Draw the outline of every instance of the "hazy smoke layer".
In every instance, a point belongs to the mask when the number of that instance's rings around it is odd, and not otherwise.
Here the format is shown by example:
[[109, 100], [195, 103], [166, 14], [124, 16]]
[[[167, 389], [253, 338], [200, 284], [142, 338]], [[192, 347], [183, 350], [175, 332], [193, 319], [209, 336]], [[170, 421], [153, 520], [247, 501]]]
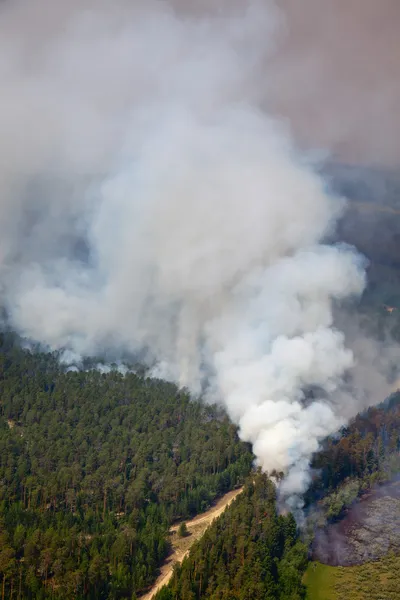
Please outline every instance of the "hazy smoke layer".
[[375, 164], [398, 168], [400, 160], [400, 121], [398, 107], [400, 103], [400, 54], [397, 49], [400, 25], [400, 3], [395, 0], [278, 0], [286, 14], [286, 24], [279, 36], [279, 49], [269, 69], [270, 86], [267, 101], [269, 107], [290, 117], [296, 137], [305, 145], [328, 147], [342, 160], [350, 162], [362, 162], [367, 165]]
[[0, 132], [0, 244], [2, 299], [14, 327], [29, 338], [80, 354], [96, 354], [105, 349], [138, 352], [155, 373], [223, 402], [245, 440], [251, 441], [262, 468], [288, 473], [282, 490], [288, 494], [301, 492], [308, 483], [308, 462], [320, 439], [337, 429], [341, 422], [361, 407], [344, 392], [343, 379], [355, 361], [341, 333], [333, 326], [332, 303], [361, 293], [365, 282], [362, 262], [350, 248], [322, 245], [343, 206], [325, 194], [323, 183], [297, 158], [286, 130], [259, 110], [259, 90], [269, 84], [267, 71], [260, 86], [260, 64], [264, 68], [281, 20], [272, 3], [254, 3], [216, 16], [181, 14], [165, 2], [48, 1], [4, 2], [0, 9]]

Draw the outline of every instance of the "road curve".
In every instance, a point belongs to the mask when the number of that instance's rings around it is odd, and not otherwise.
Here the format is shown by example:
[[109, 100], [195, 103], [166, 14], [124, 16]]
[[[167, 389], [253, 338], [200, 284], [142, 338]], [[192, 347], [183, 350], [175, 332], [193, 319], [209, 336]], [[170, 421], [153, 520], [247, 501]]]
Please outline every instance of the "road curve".
[[139, 600], [151, 600], [160, 589], [165, 585], [167, 585], [172, 576], [174, 566], [177, 562], [181, 562], [189, 552], [194, 542], [201, 538], [204, 533], [211, 523], [222, 514], [225, 509], [243, 490], [243, 487], [229, 492], [220, 498], [210, 509], [191, 520], [185, 522], [190, 535], [185, 538], [179, 538], [177, 534], [179, 523], [173, 525], [170, 529], [172, 548], [172, 552], [161, 567], [160, 574], [151, 589], [143, 596]]

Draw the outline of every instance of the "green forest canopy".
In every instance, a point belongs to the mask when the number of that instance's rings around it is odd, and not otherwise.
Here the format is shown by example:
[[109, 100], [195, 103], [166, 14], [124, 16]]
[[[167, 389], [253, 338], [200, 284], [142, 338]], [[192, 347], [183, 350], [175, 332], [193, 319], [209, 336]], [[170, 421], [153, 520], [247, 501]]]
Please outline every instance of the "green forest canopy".
[[285, 516], [277, 514], [275, 487], [266, 475], [259, 473], [247, 483], [243, 492], [207, 530], [201, 539], [193, 546], [189, 555], [175, 570], [170, 584], [156, 595], [155, 600], [300, 600], [305, 594], [302, 578], [307, 565], [307, 547], [299, 541], [297, 527], [293, 517], [290, 513]]
[[188, 395], [169, 383], [129, 374], [89, 372], [64, 372], [53, 355], [22, 351], [8, 335], [0, 338], [0, 585], [4, 586], [3, 596], [26, 599], [67, 598], [100, 600], [110, 598], [131, 598], [143, 591], [153, 582], [158, 567], [168, 552], [167, 531], [173, 519], [189, 517], [208, 507], [214, 498], [242, 483], [250, 470], [253, 458], [249, 446], [239, 441], [236, 429], [221, 409], [189, 400]]
[[[20, 599], [73, 598], [79, 600], [134, 599], [149, 588], [168, 550], [168, 528], [175, 519], [185, 519], [207, 508], [215, 497], [243, 483], [250, 472], [253, 458], [249, 446], [238, 441], [237, 432], [221, 409], [189, 400], [188, 394], [169, 383], [129, 373], [125, 377], [115, 371], [105, 375], [95, 370], [65, 373], [54, 355], [20, 350], [11, 337], [2, 334], [0, 344], [0, 597]], [[277, 516], [274, 485], [260, 473], [248, 482], [244, 492], [194, 547], [187, 560], [177, 568], [170, 586], [161, 590], [158, 600], [214, 600], [299, 599], [305, 595], [300, 579], [307, 562], [306, 547], [300, 543], [292, 515]], [[346, 505], [349, 485], [356, 495], [399, 469], [400, 431], [400, 397], [394, 396], [388, 403], [359, 415], [342, 433], [342, 437], [329, 439], [313, 460], [317, 475], [305, 499], [309, 505], [324, 497], [322, 504], [328, 521], [340, 517]]]

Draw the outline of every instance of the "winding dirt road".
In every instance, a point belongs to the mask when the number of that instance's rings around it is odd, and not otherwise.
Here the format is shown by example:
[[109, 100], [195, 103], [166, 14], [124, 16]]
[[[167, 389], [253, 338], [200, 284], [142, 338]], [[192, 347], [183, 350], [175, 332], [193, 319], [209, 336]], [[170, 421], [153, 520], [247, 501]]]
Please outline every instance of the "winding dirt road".
[[172, 551], [161, 568], [161, 572], [150, 591], [140, 598], [140, 600], [151, 600], [160, 589], [170, 581], [173, 572], [173, 568], [176, 563], [181, 562], [189, 552], [194, 542], [201, 538], [205, 531], [213, 521], [215, 519], [220, 516], [225, 509], [244, 489], [240, 488], [227, 493], [221, 498], [209, 510], [204, 513], [199, 515], [190, 521], [186, 521], [186, 525], [190, 535], [184, 538], [180, 538], [177, 533], [179, 527], [179, 523], [174, 525], [170, 528]]

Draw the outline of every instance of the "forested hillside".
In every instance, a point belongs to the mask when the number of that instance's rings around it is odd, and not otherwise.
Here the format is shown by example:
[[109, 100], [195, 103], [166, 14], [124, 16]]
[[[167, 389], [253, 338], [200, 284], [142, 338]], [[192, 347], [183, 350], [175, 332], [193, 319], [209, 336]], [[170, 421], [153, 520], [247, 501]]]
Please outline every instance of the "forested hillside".
[[307, 494], [307, 519], [304, 534], [311, 547], [313, 559], [324, 563], [311, 562], [307, 572], [306, 581], [309, 600], [328, 598], [338, 600], [346, 596], [353, 599], [374, 598], [397, 598], [399, 587], [398, 569], [400, 562], [399, 550], [400, 544], [400, 501], [398, 479], [400, 468], [400, 395], [396, 394], [379, 407], [372, 408], [356, 417], [342, 432], [342, 437], [327, 440], [322, 451], [315, 455], [313, 463], [316, 475], [314, 482]]
[[[243, 482], [250, 472], [252, 461], [250, 447], [238, 441], [236, 429], [220, 409], [190, 400], [188, 395], [171, 384], [129, 373], [65, 372], [54, 355], [21, 350], [11, 336], [0, 337], [0, 597], [19, 599], [73, 598], [85, 600], [135, 598], [148, 589], [168, 551], [168, 528], [175, 519], [184, 519], [206, 508], [215, 497]], [[213, 524], [175, 573], [169, 586], [158, 593], [157, 600], [248, 600], [267, 599], [295, 600], [305, 596], [301, 578], [307, 563], [307, 547], [299, 542], [293, 516], [277, 516], [275, 488], [265, 475], [258, 474], [221, 518]], [[328, 439], [313, 461], [316, 477], [306, 497], [306, 504], [320, 507], [311, 522], [306, 542], [311, 542], [315, 529], [340, 518], [356, 497], [377, 483], [388, 480], [400, 469], [400, 396], [395, 394], [387, 403], [357, 416], [338, 436]]]
[[[312, 465], [316, 476], [306, 495], [306, 504], [311, 504], [324, 497], [329, 497], [325, 504], [330, 507], [328, 511], [330, 518], [336, 518], [340, 516], [343, 509], [361, 493], [378, 483], [390, 480], [400, 469], [400, 393], [396, 393], [386, 402], [377, 407], [373, 407], [358, 416], [345, 428], [341, 432], [341, 437], [335, 436], [326, 440], [323, 449], [314, 456]], [[344, 494], [339, 494], [343, 488]]]
[[136, 598], [153, 580], [158, 566], [168, 552], [167, 534], [170, 523], [179, 516], [185, 518], [206, 508], [215, 497], [242, 482], [251, 469], [252, 456], [248, 446], [239, 442], [236, 431], [221, 410], [192, 401], [172, 384], [128, 374], [124, 376], [116, 372], [102, 374], [96, 371], [66, 373], [59, 366], [54, 356], [23, 351], [7, 335], [0, 338], [0, 589], [2, 598], [26, 599], [59, 598], [92, 599]]
[[[206, 532], [202, 539], [194, 544], [189, 555], [176, 570], [170, 583], [157, 594], [156, 600], [293, 600], [303, 598], [305, 593], [302, 578], [308, 562], [307, 557], [312, 549], [314, 534], [348, 513], [346, 509], [362, 494], [380, 483], [391, 480], [400, 469], [400, 396], [396, 394], [383, 404], [358, 415], [342, 432], [342, 437], [334, 436], [326, 441], [321, 451], [315, 455], [313, 463], [316, 477], [306, 497], [310, 510], [310, 519], [301, 533], [301, 543], [292, 515], [278, 517], [275, 498], [275, 488], [266, 476], [259, 474], [245, 486], [245, 490], [215, 523]], [[330, 592], [327, 579], [316, 582], [315, 562], [306, 579], [310, 598], [327, 598]], [[374, 563], [359, 568], [363, 590], [377, 587]], [[390, 588], [396, 575], [385, 567], [384, 583], [379, 589]], [[396, 559], [392, 558], [376, 564], [392, 565]], [[343, 573], [338, 566], [337, 576]], [[363, 573], [371, 574], [370, 580]]]
[[175, 571], [171, 583], [155, 595], [157, 600], [299, 600], [304, 597], [305, 590], [302, 584], [302, 577], [307, 565], [307, 549], [298, 539], [296, 524], [292, 515], [278, 516], [276, 508], [276, 498], [275, 487], [267, 477], [259, 473], [246, 485], [244, 490], [218, 520], [214, 522], [201, 539], [192, 548], [190, 554]]

